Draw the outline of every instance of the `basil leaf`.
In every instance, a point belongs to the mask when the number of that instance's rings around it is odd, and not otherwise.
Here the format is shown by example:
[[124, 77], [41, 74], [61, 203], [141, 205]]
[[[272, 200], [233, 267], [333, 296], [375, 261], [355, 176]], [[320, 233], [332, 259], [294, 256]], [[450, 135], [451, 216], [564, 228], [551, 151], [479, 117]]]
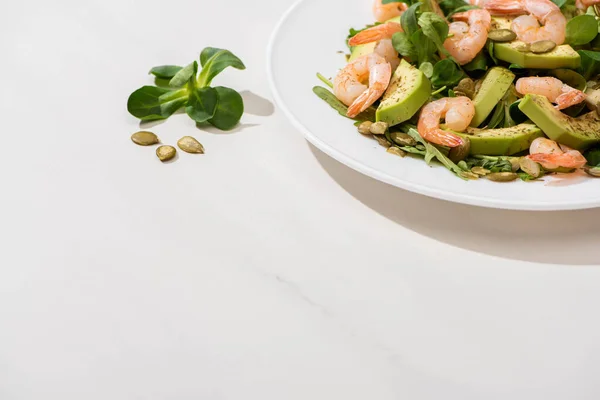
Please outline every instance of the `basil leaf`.
[[412, 60], [416, 60], [418, 57], [416, 48], [410, 40], [406, 33], [402, 32], [399, 32], [394, 34], [392, 38], [392, 42], [393, 46], [397, 52], [401, 54], [402, 56], [410, 58]]
[[209, 47], [203, 50], [200, 56], [200, 61], [203, 68], [198, 79], [198, 84], [202, 87], [209, 86], [215, 76], [216, 76], [229, 66], [240, 70], [244, 70], [245, 66], [241, 60], [231, 52], [227, 50]]
[[441, 53], [446, 54], [448, 53], [443, 44], [447, 37], [449, 29], [447, 22], [440, 16], [432, 12], [423, 12], [419, 18], [418, 22], [425, 35], [434, 42], [437, 48]]
[[[412, 38], [415, 32], [419, 29], [417, 16], [416, 15], [416, 10], [420, 7], [421, 3], [417, 2], [409, 7], [407, 10], [402, 13], [401, 18], [401, 25], [403, 30], [408, 36]], [[418, 42], [412, 42], [418, 46]]]
[[206, 122], [215, 115], [218, 98], [217, 92], [215, 89], [208, 87], [198, 88], [191, 92], [189, 98], [186, 108], [186, 112], [188, 116], [198, 123]]
[[168, 85], [174, 88], [180, 87], [184, 85], [195, 75], [194, 71], [197, 70], [197, 64], [195, 68], [193, 62], [177, 72], [171, 80]]
[[598, 23], [593, 15], [580, 15], [568, 21], [566, 27], [566, 42], [572, 46], [577, 46], [589, 43], [598, 35]]
[[464, 76], [463, 72], [457, 64], [453, 61], [449, 59], [444, 59], [435, 64], [433, 70], [433, 74], [431, 80], [432, 85], [436, 88], [444, 86], [452, 87], [456, 85]]
[[144, 86], [131, 94], [128, 100], [127, 105], [128, 112], [135, 117], [145, 121], [153, 120], [166, 119], [179, 109], [184, 106], [188, 99], [187, 90], [170, 90], [165, 88], [161, 88], [153, 86]]
[[184, 67], [172, 65], [164, 65], [162, 66], [157, 66], [152, 68], [149, 73], [153, 75], [158, 78], [165, 79], [171, 79]]
[[239, 122], [243, 114], [244, 108], [243, 100], [240, 94], [235, 90], [220, 86], [213, 89], [217, 95], [218, 101], [212, 118], [207, 121], [220, 130], [229, 130], [235, 127]]

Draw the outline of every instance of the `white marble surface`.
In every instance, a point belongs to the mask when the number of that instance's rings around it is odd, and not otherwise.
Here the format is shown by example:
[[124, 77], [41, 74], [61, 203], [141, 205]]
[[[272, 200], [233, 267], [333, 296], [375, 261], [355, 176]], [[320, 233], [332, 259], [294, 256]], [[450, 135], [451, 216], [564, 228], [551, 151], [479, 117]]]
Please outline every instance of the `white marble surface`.
[[[0, 399], [5, 400], [188, 400], [300, 400], [579, 399], [592, 400], [600, 398], [600, 329], [598, 306], [600, 299], [600, 210], [550, 213], [524, 213], [475, 208], [425, 198], [376, 182], [344, 167], [308, 145], [272, 105], [265, 74], [265, 45], [271, 30], [290, 2], [244, 1], [74, 1], [11, 3], [0, 16], [2, 149], [0, 159]], [[246, 72], [228, 71], [219, 81], [244, 91], [248, 112], [240, 128], [229, 134], [200, 131], [183, 115], [152, 127], [166, 142], [193, 133], [208, 148], [206, 156], [181, 155], [176, 162], [161, 166], [151, 150], [131, 145], [128, 137], [139, 125], [124, 109], [128, 93], [146, 82], [144, 75], [152, 64], [189, 62], [206, 44], [233, 49], [248, 64]]]

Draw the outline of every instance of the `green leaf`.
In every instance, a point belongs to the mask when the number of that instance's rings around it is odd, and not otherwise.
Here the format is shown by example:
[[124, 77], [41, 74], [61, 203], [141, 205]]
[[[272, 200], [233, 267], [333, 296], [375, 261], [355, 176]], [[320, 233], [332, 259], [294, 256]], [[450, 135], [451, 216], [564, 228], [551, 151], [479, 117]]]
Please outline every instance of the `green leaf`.
[[587, 160], [589, 165], [595, 167], [596, 167], [600, 166], [600, 147], [595, 147], [588, 150], [584, 153], [584, 155]]
[[180, 70], [176, 73], [174, 77], [170, 80], [169, 85], [174, 88], [180, 87], [184, 85], [195, 75], [194, 71], [197, 70], [197, 66], [198, 65], [194, 66], [195, 62], [193, 62]]
[[587, 80], [588, 80], [595, 76], [600, 70], [600, 52], [591, 51], [585, 50], [579, 50], [578, 53], [581, 58], [581, 64], [577, 71]]
[[463, 67], [464, 70], [469, 72], [480, 71], [486, 71], [488, 68], [488, 61], [483, 51], [481, 51], [472, 61], [465, 65]]
[[[424, 62], [419, 66], [419, 70], [424, 73], [424, 74], [427, 78], [431, 78], [433, 74], [433, 65], [429, 62]], [[432, 93], [433, 96], [436, 93]]]
[[317, 78], [320, 80], [324, 83], [331, 88], [333, 88], [334, 85], [333, 84], [331, 81], [321, 74], [319, 73], [317, 73]]
[[560, 8], [567, 3], [567, 0], [552, 0], [552, 2]]
[[[418, 24], [418, 20], [416, 14], [417, 9], [422, 5], [418, 2], [409, 7], [407, 10], [402, 13], [401, 18], [401, 25], [404, 32], [412, 39], [414, 34], [419, 28]], [[418, 45], [418, 42], [413, 41], [414, 45]]]
[[145, 86], [132, 93], [128, 99], [127, 106], [128, 112], [135, 117], [145, 121], [154, 120], [165, 119], [184, 106], [188, 99], [187, 90], [173, 90], [151, 86]]
[[203, 68], [199, 75], [198, 82], [199, 86], [202, 87], [209, 86], [215, 76], [216, 76], [229, 66], [240, 70], [244, 70], [245, 66], [241, 60], [231, 52], [227, 50], [209, 47], [203, 50], [200, 57], [201, 64]]
[[[325, 88], [318, 86], [313, 87], [313, 92], [320, 98], [328, 104], [341, 115], [347, 118], [349, 118], [347, 115], [348, 107], [343, 103], [330, 91]], [[361, 121], [375, 121], [375, 109], [371, 107], [365, 111], [357, 116], [354, 120]]]
[[464, 74], [458, 65], [453, 61], [449, 59], [444, 59], [435, 64], [433, 70], [433, 74], [431, 80], [432, 85], [436, 88], [444, 86], [452, 87], [456, 85], [464, 76]]
[[418, 22], [425, 35], [434, 42], [437, 48], [443, 55], [448, 53], [443, 46], [443, 44], [447, 37], [449, 29], [447, 22], [442, 17], [435, 13], [431, 12], [423, 12], [419, 18]]
[[394, 0], [382, 0], [382, 4], [399, 3], [404, 3], [411, 4], [408, 1]]
[[417, 58], [419, 65], [425, 62], [435, 62], [439, 59], [436, 54], [437, 49], [435, 43], [425, 35], [421, 29], [418, 29], [411, 37], [411, 42], [415, 44], [415, 46], [417, 53]]
[[407, 57], [413, 60], [417, 59], [417, 51], [415, 47], [405, 32], [399, 32], [394, 34], [392, 38], [392, 42], [393, 46], [398, 53], [405, 57]]
[[218, 99], [217, 91], [215, 89], [208, 87], [198, 88], [190, 93], [188, 102], [186, 108], [186, 112], [188, 116], [198, 123], [201, 123], [209, 120], [215, 115]]
[[243, 100], [240, 94], [235, 90], [228, 88], [219, 86], [214, 88], [218, 97], [218, 101], [212, 118], [207, 121], [221, 130], [229, 130], [235, 127], [239, 122], [243, 114], [244, 108]]
[[549, 75], [556, 77], [564, 83], [572, 87], [581, 91], [585, 91], [587, 84], [586, 80], [583, 76], [576, 72], [572, 70], [568, 69], [557, 69], [549, 71]]
[[521, 100], [518, 100], [514, 102], [509, 106], [509, 112], [510, 118], [516, 123], [514, 124], [519, 124], [524, 122], [528, 120], [528, 117], [519, 109], [518, 105], [520, 104]]
[[505, 117], [504, 106], [503, 102], [499, 102], [495, 107], [490, 119], [488, 123], [487, 124], [487, 129], [493, 129], [497, 127], [503, 123]]
[[598, 35], [598, 23], [593, 15], [580, 15], [568, 21], [566, 27], [566, 42], [572, 46], [577, 46], [589, 43]]
[[412, 128], [407, 131], [407, 134], [414, 138], [418, 142], [425, 146], [426, 151], [425, 160], [428, 164], [431, 159], [435, 158], [443, 165], [448, 169], [456, 174], [463, 179], [465, 179], [462, 175], [463, 170], [442, 153], [440, 150], [425, 140], [421, 137], [417, 130]]
[[152, 68], [149, 73], [153, 75], [158, 78], [165, 79], [171, 79], [184, 67], [172, 65], [164, 65], [162, 66], [157, 66]]

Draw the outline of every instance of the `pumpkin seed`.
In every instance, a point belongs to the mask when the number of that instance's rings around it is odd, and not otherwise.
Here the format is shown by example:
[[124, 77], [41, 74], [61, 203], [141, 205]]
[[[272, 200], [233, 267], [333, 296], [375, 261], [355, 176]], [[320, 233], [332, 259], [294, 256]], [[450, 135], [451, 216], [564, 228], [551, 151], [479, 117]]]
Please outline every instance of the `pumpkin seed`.
[[390, 135], [391, 139], [397, 144], [403, 146], [409, 146], [409, 147], [417, 145], [417, 141], [409, 135], [405, 133], [399, 132], [391, 132]]
[[389, 141], [385, 138], [385, 136], [376, 135], [372, 136], [377, 140], [380, 145], [386, 148], [389, 148], [391, 145]]
[[542, 169], [540, 164], [526, 157], [521, 157], [519, 161], [520, 167], [520, 169], [526, 173], [534, 178], [538, 178], [542, 173]]
[[556, 43], [550, 40], [542, 40], [530, 44], [530, 51], [536, 54], [540, 54], [549, 52], [553, 50], [556, 46]]
[[178, 140], [177, 144], [180, 149], [188, 153], [197, 154], [204, 154], [204, 149], [203, 145], [194, 138], [190, 136], [185, 136]]
[[167, 145], [161, 145], [163, 146], [159, 146], [156, 150], [156, 154], [159, 159], [163, 162], [169, 161], [170, 160], [174, 158], [176, 154], [176, 150], [173, 146]]
[[386, 151], [391, 154], [394, 154], [401, 157], [405, 157], [407, 153], [399, 148], [394, 146], [390, 146]]
[[509, 160], [510, 164], [511, 162], [512, 172], [516, 173], [520, 168], [520, 158], [518, 157], [511, 157]]
[[520, 52], [529, 52], [530, 50], [530, 44], [526, 43], [524, 43], [515, 47], [516, 50]]
[[514, 180], [518, 178], [517, 174], [513, 172], [498, 172], [494, 173], [491, 173], [487, 175], [486, 174], [486, 178], [492, 181], [497, 182], [509, 182]]
[[516, 33], [509, 29], [495, 29], [497, 30], [493, 30], [489, 31], [488, 36], [489, 39], [496, 42], [509, 42], [515, 40], [517, 36]]
[[465, 178], [475, 180], [480, 178], [480, 176], [474, 173], [467, 171], [462, 171], [458, 174], [461, 176]]
[[370, 131], [370, 129], [373, 124], [373, 122], [369, 121], [365, 121], [358, 125], [358, 132], [364, 135], [368, 135], [371, 134]]
[[600, 167], [592, 167], [590, 168], [585, 168], [585, 172], [589, 175], [595, 177], [600, 177]]
[[386, 122], [374, 122], [370, 127], [370, 132], [374, 135], [384, 135], [387, 130], [389, 126]]
[[460, 161], [466, 158], [470, 151], [470, 139], [465, 137], [462, 141], [461, 145], [451, 148], [448, 154], [448, 158], [455, 163]]
[[471, 171], [472, 172], [476, 174], [481, 176], [485, 176], [491, 173], [491, 171], [482, 167], [476, 166], [472, 168]]
[[154, 133], [146, 131], [140, 131], [135, 133], [131, 135], [131, 140], [135, 143], [142, 146], [148, 146], [153, 145], [159, 143], [159, 138]]

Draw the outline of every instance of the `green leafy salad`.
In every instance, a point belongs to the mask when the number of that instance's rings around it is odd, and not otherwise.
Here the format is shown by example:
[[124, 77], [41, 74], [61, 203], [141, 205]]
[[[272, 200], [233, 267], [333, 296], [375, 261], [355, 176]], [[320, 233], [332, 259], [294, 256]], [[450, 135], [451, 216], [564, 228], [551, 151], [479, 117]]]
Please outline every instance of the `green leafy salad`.
[[393, 155], [423, 158], [427, 164], [437, 162], [464, 180], [484, 178], [500, 183], [516, 180], [535, 181], [547, 174], [567, 174], [584, 170], [590, 177], [600, 177], [600, 7], [600, 0], [497, 0], [472, 0], [472, 5], [460, 0], [375, 0], [374, 13], [377, 21], [361, 29], [350, 29], [346, 44], [349, 50], [345, 64], [332, 79], [316, 74], [325, 86], [314, 86], [313, 92], [341, 115], [354, 120], [359, 133], [374, 139]]

